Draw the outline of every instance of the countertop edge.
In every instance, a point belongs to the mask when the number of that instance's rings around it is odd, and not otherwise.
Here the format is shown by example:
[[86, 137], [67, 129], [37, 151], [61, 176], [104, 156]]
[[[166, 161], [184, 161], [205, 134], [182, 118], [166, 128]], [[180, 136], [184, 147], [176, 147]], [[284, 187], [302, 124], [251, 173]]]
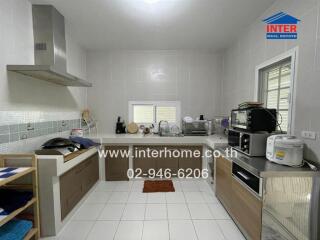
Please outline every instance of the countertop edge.
[[97, 148], [92, 148], [78, 156], [69, 161], [65, 162], [64, 159], [65, 158], [61, 155], [37, 155], [37, 157], [40, 161], [42, 160], [46, 161], [47, 160], [51, 160], [55, 162], [56, 170], [56, 176], [60, 176], [87, 159], [89, 157], [93, 155], [98, 152]]
[[124, 135], [108, 135], [88, 136], [86, 137], [92, 140], [96, 141], [104, 145], [107, 144], [131, 144], [129, 145], [138, 144], [154, 144], [158, 145], [163, 144], [197, 144], [206, 145], [211, 148], [222, 147], [227, 147], [227, 137], [222, 135], [200, 136], [195, 136], [173, 137], [162, 137], [154, 135], [155, 136], [150, 136], [134, 135], [126, 134]]
[[[225, 150], [228, 148], [219, 147], [215, 150], [218, 150], [221, 154], [221, 156], [237, 164], [253, 174], [261, 178], [274, 177], [293, 177], [291, 176], [307, 177], [320, 176], [320, 172], [318, 171], [314, 171], [309, 168], [305, 167], [301, 168], [297, 168], [281, 165], [268, 161], [265, 157], [261, 157], [257, 158], [247, 156], [239, 152], [237, 153], [239, 154], [237, 158], [235, 157], [230, 157], [226, 155]], [[241, 157], [252, 160], [263, 161], [265, 161], [265, 168], [268, 168], [266, 169], [259, 169], [251, 164], [248, 163], [241, 159]]]

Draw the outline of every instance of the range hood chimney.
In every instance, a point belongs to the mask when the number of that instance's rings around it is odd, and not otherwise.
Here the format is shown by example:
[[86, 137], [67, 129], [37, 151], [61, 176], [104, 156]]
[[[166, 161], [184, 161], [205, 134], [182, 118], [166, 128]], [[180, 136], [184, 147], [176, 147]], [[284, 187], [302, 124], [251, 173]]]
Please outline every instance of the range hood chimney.
[[7, 65], [7, 70], [19, 73], [25, 75], [55, 83], [60, 85], [67, 86], [92, 87], [92, 84], [67, 73], [66, 50], [65, 25], [64, 18], [52, 5], [32, 5], [32, 6], [34, 41], [34, 51], [35, 65]]

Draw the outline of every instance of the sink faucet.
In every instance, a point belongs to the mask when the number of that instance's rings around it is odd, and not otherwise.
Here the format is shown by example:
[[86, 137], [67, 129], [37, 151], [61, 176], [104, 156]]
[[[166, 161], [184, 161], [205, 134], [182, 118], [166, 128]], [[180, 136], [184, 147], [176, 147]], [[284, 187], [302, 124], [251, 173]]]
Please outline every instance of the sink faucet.
[[166, 124], [169, 128], [169, 122], [165, 120], [161, 120], [160, 122], [159, 120], [158, 132], [159, 136], [162, 136], [163, 135], [162, 132], [161, 124], [163, 123], [167, 123]]

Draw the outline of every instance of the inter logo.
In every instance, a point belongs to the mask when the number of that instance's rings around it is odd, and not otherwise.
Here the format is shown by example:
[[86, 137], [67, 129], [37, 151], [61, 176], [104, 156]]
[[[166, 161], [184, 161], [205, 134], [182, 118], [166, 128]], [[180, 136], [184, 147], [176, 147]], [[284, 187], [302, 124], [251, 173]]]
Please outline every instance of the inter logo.
[[267, 25], [266, 26], [266, 38], [269, 39], [297, 39], [298, 35], [297, 32], [298, 24], [300, 20], [283, 12], [274, 15], [268, 18], [263, 20]]

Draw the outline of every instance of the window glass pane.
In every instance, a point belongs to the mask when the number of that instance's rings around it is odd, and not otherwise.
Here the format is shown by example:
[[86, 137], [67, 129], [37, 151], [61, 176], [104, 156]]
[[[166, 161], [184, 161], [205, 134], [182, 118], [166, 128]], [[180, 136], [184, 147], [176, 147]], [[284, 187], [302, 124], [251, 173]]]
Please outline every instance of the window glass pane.
[[289, 75], [291, 72], [291, 68], [290, 64], [285, 64], [287, 65], [282, 66], [281, 71], [281, 75]]
[[156, 116], [157, 122], [162, 121], [160, 120], [165, 120], [171, 123], [176, 123], [177, 119], [176, 118], [176, 111], [177, 111], [176, 107], [164, 106], [157, 106], [156, 111]]
[[290, 92], [289, 88], [285, 88], [287, 89], [281, 89], [280, 92], [279, 108], [280, 109], [288, 109], [289, 107], [289, 92]]
[[[285, 133], [288, 129], [287, 130], [288, 126], [288, 111], [279, 111], [278, 122], [281, 123], [281, 127], [282, 131], [285, 131]], [[282, 123], [281, 121], [282, 119]]]
[[279, 77], [279, 67], [275, 67], [275, 68], [269, 70], [269, 74], [268, 78], [271, 79]]
[[273, 79], [272, 79], [268, 81], [268, 90], [271, 90], [278, 89], [279, 85], [279, 79], [277, 78]]
[[154, 106], [152, 105], [134, 105], [133, 108], [133, 121], [136, 123], [154, 123]]
[[291, 78], [290, 80], [291, 76], [289, 75], [284, 75], [286, 76], [281, 76], [281, 81], [280, 88], [289, 87], [290, 87], [290, 82]]
[[267, 92], [267, 108], [276, 108], [277, 110], [278, 98], [278, 90], [275, 90]]
[[278, 113], [282, 113], [278, 115], [278, 123], [282, 122], [281, 125], [283, 131], [288, 131], [288, 124], [290, 120], [288, 118], [288, 114], [290, 106], [290, 102], [289, 95], [290, 97], [291, 77], [291, 58], [289, 60], [277, 63], [272, 65], [268, 68], [263, 69], [261, 75], [259, 75], [263, 77], [261, 84], [262, 88], [260, 90], [260, 95], [259, 99], [265, 101], [265, 107], [269, 108], [273, 108], [277, 109]]

